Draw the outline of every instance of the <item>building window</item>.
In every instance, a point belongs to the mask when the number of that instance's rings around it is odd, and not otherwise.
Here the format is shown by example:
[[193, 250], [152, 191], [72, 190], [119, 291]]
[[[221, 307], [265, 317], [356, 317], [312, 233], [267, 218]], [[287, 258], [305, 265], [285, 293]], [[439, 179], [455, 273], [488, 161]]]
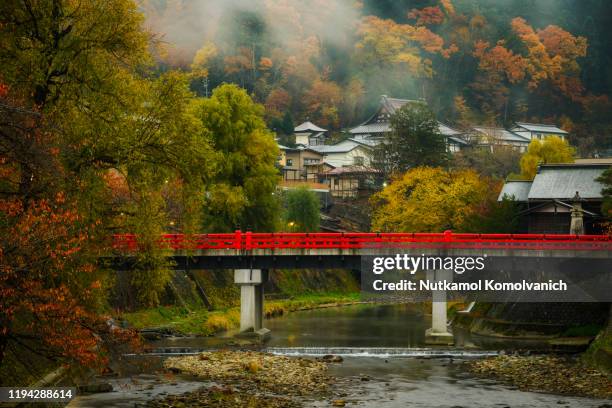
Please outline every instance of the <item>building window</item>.
[[364, 157], [360, 156], [356, 156], [352, 159], [354, 159], [354, 165], [364, 166]]
[[317, 164], [319, 163], [319, 159], [311, 158], [305, 158], [304, 161], [305, 164]]
[[293, 165], [292, 160], [293, 159], [287, 159], [286, 161], [286, 165], [290, 167]]

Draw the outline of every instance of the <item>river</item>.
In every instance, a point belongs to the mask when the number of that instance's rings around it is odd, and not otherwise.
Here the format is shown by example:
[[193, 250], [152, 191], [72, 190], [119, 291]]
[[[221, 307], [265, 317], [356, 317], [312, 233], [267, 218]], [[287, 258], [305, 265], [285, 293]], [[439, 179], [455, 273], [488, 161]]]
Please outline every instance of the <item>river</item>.
[[[319, 354], [336, 353], [343, 354], [344, 362], [330, 365], [330, 374], [338, 378], [337, 384], [349, 406], [355, 404], [361, 407], [556, 407], [592, 407], [609, 406], [609, 401], [521, 391], [492, 380], [477, 378], [467, 373], [461, 362], [468, 358], [479, 358], [483, 350], [458, 348], [432, 349], [443, 357], [430, 358], [431, 349], [424, 345], [424, 333], [429, 324], [429, 318], [417, 312], [412, 305], [357, 305], [348, 307], [318, 309], [297, 312], [266, 320], [266, 326], [273, 334], [267, 345], [270, 351], [289, 354]], [[126, 371], [123, 378], [110, 380], [117, 391], [105, 394], [97, 394], [77, 399], [70, 405], [77, 407], [133, 407], [135, 402], [142, 401], [158, 396], [185, 392], [197, 388], [198, 383], [185, 378], [175, 380], [171, 383], [161, 382], [150, 375], [160, 364], [161, 357], [133, 357], [132, 371]], [[157, 342], [152, 345], [162, 351], [170, 347], [210, 348], [219, 343], [219, 339], [195, 338], [174, 338]], [[329, 401], [306, 401], [306, 406], [329, 406]], [[133, 370], [137, 365], [144, 375]]]

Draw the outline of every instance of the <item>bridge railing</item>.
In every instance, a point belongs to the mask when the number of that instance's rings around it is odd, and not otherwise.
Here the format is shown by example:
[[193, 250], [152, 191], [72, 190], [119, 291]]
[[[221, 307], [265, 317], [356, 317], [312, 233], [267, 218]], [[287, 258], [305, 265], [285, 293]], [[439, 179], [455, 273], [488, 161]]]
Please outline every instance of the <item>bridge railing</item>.
[[[372, 248], [429, 248], [436, 247], [466, 249], [508, 249], [553, 250], [612, 250], [612, 237], [607, 235], [534, 234], [491, 234], [453, 233], [449, 231], [442, 233], [257, 233], [236, 231], [232, 233], [196, 234], [165, 234], [160, 237], [158, 244], [160, 248], [177, 251], [200, 250], [240, 250], [247, 251], [263, 249], [273, 250], [292, 249], [349, 249]], [[138, 238], [136, 234], [118, 234], [113, 236], [113, 249], [123, 252], [134, 252], [139, 249]]]

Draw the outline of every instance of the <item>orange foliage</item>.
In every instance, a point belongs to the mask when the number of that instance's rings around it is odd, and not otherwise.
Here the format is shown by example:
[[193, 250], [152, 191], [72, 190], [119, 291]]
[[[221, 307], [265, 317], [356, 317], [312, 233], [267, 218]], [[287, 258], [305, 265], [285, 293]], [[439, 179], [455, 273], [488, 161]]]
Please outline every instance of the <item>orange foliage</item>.
[[320, 79], [313, 82], [312, 86], [306, 93], [304, 97], [304, 101], [306, 105], [306, 111], [310, 114], [312, 119], [324, 126], [338, 126], [338, 107], [342, 101], [342, 90], [337, 84], [331, 81], [325, 81]]
[[430, 25], [441, 24], [444, 20], [444, 14], [437, 5], [432, 7], [426, 7], [422, 9], [413, 9], [408, 13], [407, 18], [416, 20], [416, 25]]
[[522, 56], [514, 54], [512, 51], [505, 48], [503, 41], [498, 42], [495, 47], [489, 49], [489, 43], [482, 41], [477, 41], [474, 48], [474, 56], [479, 59], [479, 69], [485, 72], [491, 76], [499, 77], [502, 73], [510, 83], [517, 83], [525, 78], [526, 62]]
[[234, 74], [253, 69], [253, 57], [252, 50], [246, 47], [242, 47], [238, 49], [238, 54], [236, 55], [226, 56], [224, 59], [224, 69], [227, 74]]
[[549, 25], [544, 29], [538, 30], [537, 34], [540, 40], [550, 55], [559, 55], [564, 58], [573, 59], [586, 56], [587, 48], [587, 42], [585, 37], [575, 37], [570, 33], [555, 25]]
[[391, 65], [404, 64], [412, 73], [430, 77], [432, 74], [431, 61], [425, 58], [421, 53], [438, 54], [447, 57], [458, 48], [453, 45], [445, 50], [443, 38], [423, 26], [414, 26], [407, 24], [400, 24], [390, 19], [383, 19], [373, 16], [364, 17], [358, 29], [360, 41], [355, 45], [359, 56], [366, 64], [381, 65]]
[[[99, 254], [93, 238], [100, 226], [99, 220], [86, 224], [78, 211], [78, 205], [61, 188], [66, 172], [59, 159], [60, 149], [56, 144], [55, 135], [45, 127], [43, 115], [38, 111], [26, 108], [23, 101], [8, 93], [8, 88], [0, 86], [2, 105], [0, 127], [3, 134], [10, 135], [0, 157], [0, 184], [3, 188], [3, 195], [0, 199], [0, 365], [9, 352], [18, 356], [23, 351], [63, 363], [75, 362], [94, 366], [104, 362], [100, 348], [103, 341], [113, 337], [105, 319], [94, 310], [102, 296], [103, 287], [95, 261]], [[123, 180], [110, 173], [104, 178], [111, 190], [121, 191]], [[124, 334], [119, 330], [113, 330], [113, 334]]]
[[270, 117], [276, 118], [280, 118], [289, 108], [291, 103], [291, 97], [287, 91], [282, 88], [278, 88], [271, 91], [266, 99], [264, 106], [266, 110], [266, 114]]
[[268, 70], [272, 68], [273, 66], [273, 62], [271, 58], [265, 57], [261, 57], [260, 60], [259, 65], [259, 69], [262, 70]]
[[532, 90], [537, 88], [541, 82], [547, 80], [564, 95], [574, 100], [578, 100], [584, 89], [579, 77], [580, 69], [576, 59], [586, 55], [587, 43], [585, 37], [576, 37], [557, 26], [549, 26], [537, 32], [522, 18], [518, 17], [512, 20], [511, 26], [513, 30], [520, 38], [528, 50], [527, 61], [527, 71], [529, 75], [528, 86]]
[[424, 27], [419, 27], [412, 33], [412, 39], [421, 45], [422, 49], [430, 53], [438, 53], [443, 50], [444, 40], [438, 35], [434, 33], [428, 29]]
[[[3, 235], [0, 258], [0, 345], [5, 345], [11, 342], [36, 354], [55, 360], [72, 361], [87, 365], [97, 365], [105, 361], [100, 352], [100, 335], [108, 331], [108, 327], [102, 318], [83, 306], [101, 286], [95, 280], [85, 287], [67, 287], [61, 276], [72, 275], [71, 284], [85, 280], [95, 269], [93, 265], [78, 261], [89, 236], [88, 229], [79, 226], [80, 218], [74, 206], [66, 204], [66, 197], [60, 193], [52, 200], [40, 200], [25, 202], [18, 199], [0, 199], [0, 218], [7, 227]], [[0, 362], [5, 355], [6, 347], [0, 347]]]
[[109, 190], [113, 201], [116, 202], [125, 202], [130, 199], [130, 189], [125, 176], [118, 171], [114, 169], [110, 169], [102, 176]]
[[455, 10], [451, 0], [440, 0], [440, 3], [443, 7], [447, 14], [452, 15], [455, 13]]

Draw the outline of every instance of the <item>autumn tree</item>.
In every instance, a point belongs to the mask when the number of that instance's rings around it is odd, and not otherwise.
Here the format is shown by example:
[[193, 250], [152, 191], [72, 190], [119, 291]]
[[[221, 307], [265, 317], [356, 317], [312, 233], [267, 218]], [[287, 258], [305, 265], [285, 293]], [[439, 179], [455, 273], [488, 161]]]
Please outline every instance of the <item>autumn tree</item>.
[[338, 85], [331, 81], [315, 80], [310, 89], [305, 93], [304, 100], [307, 114], [311, 120], [322, 126], [334, 128], [339, 126], [339, 107], [342, 102], [342, 91]]
[[358, 30], [360, 39], [356, 46], [357, 57], [365, 64], [382, 68], [395, 66], [399, 65], [405, 67], [406, 71], [418, 76], [430, 77], [432, 74], [431, 61], [426, 55], [438, 53], [448, 55], [455, 51], [454, 47], [445, 48], [443, 38], [437, 35], [424, 26], [412, 26], [408, 24], [400, 24], [390, 19], [383, 19], [373, 16], [363, 18]]
[[534, 178], [537, 172], [537, 168], [540, 164], [563, 163], [574, 163], [575, 149], [568, 144], [567, 141], [555, 136], [551, 136], [541, 141], [537, 139], [532, 140], [528, 147], [527, 151], [523, 155], [520, 160], [521, 176], [525, 179], [530, 180]]
[[441, 232], [448, 229], [456, 231], [463, 231], [471, 218], [475, 215], [486, 200], [490, 190], [490, 184], [474, 171], [470, 170], [447, 171], [441, 168], [423, 167], [417, 167], [395, 176], [389, 185], [371, 197], [372, 211], [372, 230], [383, 232]]
[[390, 117], [391, 131], [386, 134], [382, 143], [376, 147], [374, 164], [382, 170], [384, 174], [402, 173], [411, 168], [421, 166], [438, 166], [444, 164], [447, 156], [444, 138], [439, 131], [439, 125], [433, 113], [424, 103], [417, 102], [405, 104]]
[[584, 90], [580, 77], [580, 67], [578, 60], [586, 55], [587, 42], [584, 37], [575, 36], [558, 26], [550, 25], [543, 29], [535, 30], [521, 17], [513, 18], [510, 24], [512, 31], [517, 37], [521, 46], [512, 48], [508, 47], [505, 40], [500, 40], [493, 46], [487, 41], [480, 40], [475, 43], [473, 55], [479, 62], [479, 73], [471, 86], [479, 100], [480, 106], [495, 115], [503, 115], [504, 119], [508, 116], [508, 110], [514, 110], [522, 114], [518, 99], [514, 106], [509, 106], [511, 90], [518, 88], [544, 97], [544, 106], [537, 104], [537, 109], [544, 110], [549, 107], [545, 101], [567, 99], [575, 102], [581, 100]]
[[286, 191], [284, 198], [286, 209], [286, 224], [289, 231], [302, 232], [315, 232], [319, 230], [320, 217], [319, 213], [320, 201], [316, 193], [304, 187], [297, 189]]
[[[109, 273], [95, 260], [108, 249], [110, 235], [115, 232], [140, 232], [144, 241], [156, 240], [167, 224], [167, 204], [158, 192], [167, 183], [178, 180], [192, 193], [184, 196], [202, 197], [207, 180], [214, 170], [214, 158], [206, 131], [193, 113], [193, 98], [183, 74], [167, 73], [154, 79], [150, 76], [149, 35], [142, 27], [143, 18], [132, 1], [122, 0], [77, 3], [66, 0], [55, 0], [39, 3], [8, 1], [0, 4], [0, 61], [3, 67], [0, 101], [0, 187], [2, 254], [0, 266], [1, 279], [12, 290], [10, 303], [3, 304], [2, 343], [14, 349], [40, 350], [60, 363], [73, 361], [90, 362], [93, 354], [100, 353], [100, 313], [104, 308]], [[156, 245], [143, 245], [139, 254], [142, 278], [132, 280], [144, 305], [156, 305], [169, 273], [167, 262]]]
[[[80, 213], [77, 201], [59, 190], [65, 172], [58, 157], [55, 137], [46, 127], [46, 122], [40, 112], [29, 111], [19, 105], [20, 99], [12, 97], [7, 86], [0, 94], [0, 267], [0, 376], [2, 385], [13, 385], [17, 382], [31, 382], [42, 373], [28, 363], [30, 356], [42, 362], [42, 368], [49, 361], [54, 365], [74, 363], [100, 367], [106, 362], [102, 352], [112, 338], [128, 334], [118, 329], [111, 333], [104, 317], [98, 313], [104, 305], [104, 295], [110, 282], [106, 273], [98, 267], [96, 260], [101, 252], [90, 244], [99, 227], [100, 221], [89, 223]], [[22, 178], [24, 173], [32, 178], [26, 182]]]
[[204, 229], [211, 231], [231, 231], [238, 227], [245, 229], [249, 228], [255, 231], [271, 231], [276, 228], [279, 218], [279, 203], [274, 194], [279, 177], [275, 165], [279, 152], [272, 133], [266, 128], [263, 118], [263, 107], [255, 103], [244, 90], [234, 85], [222, 85], [214, 90], [212, 97], [199, 103], [196, 113], [205, 128], [209, 132], [214, 149], [219, 153], [218, 172], [207, 192], [204, 211]]

